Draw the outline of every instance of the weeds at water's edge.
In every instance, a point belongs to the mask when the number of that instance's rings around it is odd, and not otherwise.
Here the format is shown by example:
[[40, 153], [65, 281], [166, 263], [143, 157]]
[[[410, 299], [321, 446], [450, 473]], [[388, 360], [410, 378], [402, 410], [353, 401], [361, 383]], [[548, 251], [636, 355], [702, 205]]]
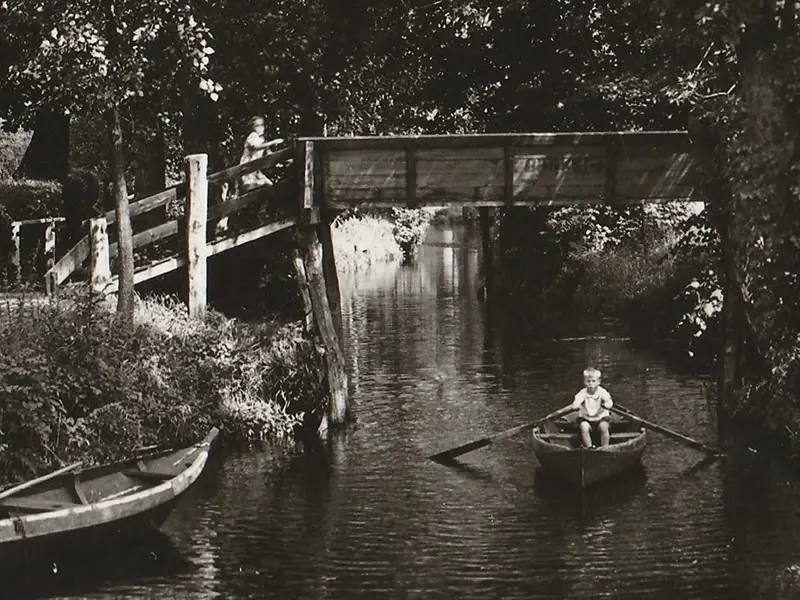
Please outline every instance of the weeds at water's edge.
[[134, 448], [155, 445], [177, 446], [194, 442], [214, 424], [222, 427], [226, 440], [240, 443], [291, 442], [305, 415], [322, 409], [325, 402], [320, 354], [298, 324], [243, 325], [212, 312], [204, 323], [189, 318], [183, 305], [166, 297], [138, 300], [134, 332], [122, 335], [108, 301], [101, 301], [79, 291], [55, 302], [42, 303], [34, 310], [13, 310], [0, 325], [0, 343], [4, 350], [0, 359], [0, 483], [23, 479], [76, 460], [91, 464], [126, 457]]

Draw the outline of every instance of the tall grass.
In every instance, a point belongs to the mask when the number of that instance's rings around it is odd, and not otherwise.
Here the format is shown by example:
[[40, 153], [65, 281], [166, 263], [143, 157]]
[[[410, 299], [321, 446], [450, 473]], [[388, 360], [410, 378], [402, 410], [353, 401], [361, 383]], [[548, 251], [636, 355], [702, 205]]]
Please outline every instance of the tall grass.
[[9, 311], [0, 326], [0, 480], [6, 481], [30, 476], [72, 460], [95, 462], [122, 458], [137, 446], [185, 444], [197, 439], [212, 425], [222, 426], [226, 439], [242, 443], [290, 440], [306, 414], [322, 410], [325, 402], [320, 355], [298, 324], [246, 326], [212, 312], [204, 323], [190, 318], [183, 306], [172, 298], [154, 298], [137, 301], [134, 331], [121, 332], [110, 301], [101, 301], [80, 291], [54, 303], [41, 303], [33, 310]]

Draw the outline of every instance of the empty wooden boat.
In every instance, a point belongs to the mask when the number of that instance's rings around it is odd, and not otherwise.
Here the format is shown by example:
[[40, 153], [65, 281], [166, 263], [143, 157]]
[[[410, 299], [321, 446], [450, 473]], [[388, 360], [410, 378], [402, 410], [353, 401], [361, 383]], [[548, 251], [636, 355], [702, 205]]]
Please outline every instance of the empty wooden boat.
[[202, 473], [206, 464], [210, 448], [218, 436], [218, 430], [214, 427], [201, 442], [189, 447], [140, 455], [123, 462], [81, 470], [77, 464], [0, 492], [0, 560], [53, 547], [84, 546], [91, 542], [108, 540], [109, 536], [120, 536], [134, 532], [144, 527], [159, 527], [166, 519], [180, 498]]
[[[646, 445], [646, 434], [645, 429], [628, 420], [613, 414], [611, 420], [611, 434], [609, 446], [590, 449], [583, 448], [575, 414], [552, 421], [544, 421], [533, 429], [534, 450], [541, 467], [546, 473], [569, 483], [584, 487], [599, 483], [619, 475], [640, 465], [641, 457]], [[600, 440], [595, 440], [596, 446]]]

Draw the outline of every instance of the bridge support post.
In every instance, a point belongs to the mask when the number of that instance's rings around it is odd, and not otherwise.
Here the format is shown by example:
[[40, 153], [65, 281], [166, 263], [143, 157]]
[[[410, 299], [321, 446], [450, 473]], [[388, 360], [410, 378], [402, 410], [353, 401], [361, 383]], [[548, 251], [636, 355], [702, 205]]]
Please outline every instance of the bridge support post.
[[111, 277], [109, 243], [107, 229], [107, 221], [105, 217], [89, 219], [89, 226], [90, 258], [90, 284], [91, 290], [95, 293], [102, 294], [111, 281]]
[[482, 285], [483, 298], [488, 300], [489, 296], [493, 293], [494, 281], [494, 247], [492, 233], [492, 228], [494, 213], [489, 207], [479, 207], [479, 219], [482, 247], [482, 276], [483, 280]]
[[304, 327], [306, 332], [311, 333], [313, 328], [313, 305], [311, 299], [308, 280], [306, 273], [304, 262], [299, 249], [295, 248], [292, 253], [292, 259], [301, 297], [303, 303], [304, 321]]
[[299, 227], [298, 238], [306, 282], [300, 281], [301, 291], [306, 284], [316, 325], [325, 353], [329, 400], [325, 417], [320, 425], [320, 434], [328, 428], [341, 426], [346, 422], [348, 415], [347, 378], [343, 353], [339, 335], [331, 309], [326, 281], [323, 255], [324, 251], [317, 228], [314, 224], [306, 223]]
[[207, 291], [207, 249], [206, 245], [208, 206], [208, 186], [207, 173], [208, 157], [205, 153], [186, 156], [187, 195], [186, 216], [188, 287], [187, 303], [190, 317], [200, 318], [204, 317], [206, 311]]
[[326, 211], [323, 211], [322, 219], [318, 227], [320, 241], [322, 248], [323, 271], [326, 288], [326, 293], [340, 345], [342, 341], [342, 326], [341, 303], [341, 296], [332, 238], [331, 226], [334, 217]]

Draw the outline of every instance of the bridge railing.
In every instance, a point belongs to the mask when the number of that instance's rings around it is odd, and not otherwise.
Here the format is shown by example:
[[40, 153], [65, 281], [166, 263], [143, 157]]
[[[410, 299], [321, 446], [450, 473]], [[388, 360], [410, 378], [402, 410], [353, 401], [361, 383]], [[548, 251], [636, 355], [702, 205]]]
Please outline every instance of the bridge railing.
[[[160, 192], [131, 203], [129, 207], [134, 233], [132, 239], [134, 250], [143, 248], [177, 235], [187, 228], [186, 210], [188, 181], [181, 181]], [[270, 198], [285, 196], [292, 189], [289, 182], [284, 181], [271, 186], [256, 188], [208, 207], [208, 196], [213, 194], [206, 193], [206, 222], [214, 221], [239, 213], [248, 206], [266, 202]], [[48, 294], [52, 294], [92, 257], [92, 233], [90, 225], [89, 231], [45, 273], [45, 285]], [[291, 147], [286, 147], [249, 162], [224, 169], [205, 177], [205, 187], [221, 187], [228, 183], [229, 189], [242, 175], [273, 168], [280, 163], [287, 163], [293, 160], [295, 150]], [[213, 255], [264, 236], [294, 224], [285, 220], [268, 223], [232, 237], [225, 237], [211, 241], [206, 250], [207, 255]], [[136, 269], [133, 281], [137, 284], [179, 268], [187, 263], [186, 257], [178, 254]], [[116, 219], [115, 211], [109, 211], [99, 218], [104, 222], [103, 235], [107, 236], [106, 226], [114, 226]], [[181, 206], [183, 215], [170, 218], [167, 214], [166, 206], [174, 204]], [[110, 262], [118, 255], [118, 243], [110, 243], [107, 250], [107, 257]], [[110, 281], [106, 282], [106, 291], [112, 292], [117, 289], [116, 277], [111, 277]], [[164, 219], [153, 216], [157, 209], [164, 209]], [[141, 223], [144, 219], [145, 224], [143, 229]], [[213, 196], [223, 196], [217, 192]]]

